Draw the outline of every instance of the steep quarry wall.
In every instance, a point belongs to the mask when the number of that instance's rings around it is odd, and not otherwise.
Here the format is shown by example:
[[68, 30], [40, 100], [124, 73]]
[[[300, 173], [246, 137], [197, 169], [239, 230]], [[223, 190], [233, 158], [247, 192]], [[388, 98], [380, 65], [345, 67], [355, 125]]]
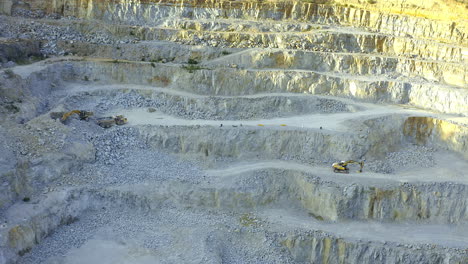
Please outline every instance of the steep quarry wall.
[[292, 34], [281, 32], [249, 33], [243, 32], [229, 32], [224, 31], [216, 32], [199, 31], [186, 29], [176, 29], [156, 27], [142, 27], [136, 28], [129, 26], [124, 26], [120, 25], [108, 29], [113, 33], [120, 36], [130, 35], [135, 36], [142, 40], [164, 40], [191, 44], [195, 44], [202, 39], [209, 45], [217, 46], [221, 44], [228, 47], [247, 48], [257, 47], [264, 48], [272, 48], [318, 50], [338, 52], [365, 53], [382, 53], [394, 56], [405, 56], [413, 58], [420, 57], [437, 60], [446, 60], [450, 62], [467, 62], [467, 48], [412, 38], [393, 36], [374, 34], [361, 34], [353, 32], [327, 32], [313, 31], [309, 33]]
[[275, 69], [287, 69], [308, 70], [320, 72], [329, 72], [354, 75], [371, 76], [373, 77], [383, 75], [395, 75], [399, 74], [409, 77], [420, 77], [434, 82], [456, 86], [462, 88], [467, 87], [468, 79], [466, 72], [466, 68], [463, 64], [455, 63], [448, 63], [405, 58], [374, 56], [366, 54], [331, 53], [296, 51], [265, 51], [258, 49], [254, 49], [237, 55], [233, 55], [209, 62], [209, 65], [223, 65], [231, 63], [237, 65], [242, 68]]
[[446, 120], [440, 120], [429, 117], [409, 117], [405, 122], [403, 126], [403, 132], [406, 137], [410, 139], [411, 142], [418, 144], [424, 145], [430, 142], [435, 145], [458, 152], [466, 158], [464, 159], [468, 159], [468, 128], [466, 125], [454, 123]]
[[[468, 128], [466, 124], [453, 122], [447, 120], [443, 120], [431, 117], [425, 117], [419, 116], [415, 117], [401, 116], [390, 116], [386, 117], [366, 120], [362, 123], [368, 127], [367, 141], [373, 142], [367, 154], [371, 156], [380, 156], [389, 152], [397, 151], [399, 147], [408, 144], [414, 144], [440, 148], [449, 150], [461, 154], [466, 160], [468, 152]], [[385, 137], [385, 141], [380, 140]]]
[[[207, 159], [207, 163], [214, 158], [221, 157], [228, 159], [243, 159], [247, 160], [254, 159], [292, 159], [307, 162], [314, 162], [332, 161], [340, 157], [350, 158], [354, 156], [360, 157], [364, 155], [367, 147], [363, 143], [363, 139], [355, 135], [347, 135], [314, 131], [296, 131], [287, 129], [281, 130], [267, 130], [248, 128], [235, 130], [215, 129], [208, 127], [191, 128], [175, 127], [153, 129], [150, 125], [141, 130], [144, 136], [153, 147], [166, 149], [176, 154], [184, 154]], [[345, 136], [347, 142], [342, 142]]]
[[335, 237], [331, 238], [320, 232], [307, 232], [307, 234], [290, 234], [285, 237], [283, 243], [289, 250], [297, 262], [312, 263], [319, 260], [323, 263], [370, 263], [375, 262], [388, 264], [397, 263], [444, 263], [455, 264], [467, 262], [467, 257], [462, 253], [448, 256], [442, 250], [437, 252], [430, 250], [430, 246], [418, 248], [414, 251], [402, 245], [400, 245], [396, 248], [390, 246], [388, 242], [382, 243], [375, 243], [369, 244], [365, 242], [359, 242], [355, 244], [351, 244], [344, 239]]
[[23, 62], [27, 62], [29, 57], [38, 57], [42, 55], [40, 49], [41, 43], [38, 41], [23, 39], [16, 40], [12, 40], [4, 39], [0, 38], [0, 62], [4, 63], [10, 61]]
[[329, 73], [325, 74], [312, 71], [261, 69], [248, 70], [199, 66], [193, 70], [184, 65], [144, 62], [133, 62], [114, 60], [91, 60], [59, 63], [49, 67], [44, 67], [43, 71], [35, 73], [21, 81], [21, 85], [32, 86], [33, 78], [43, 83], [39, 87], [46, 90], [53, 90], [52, 83], [56, 86], [64, 80], [69, 81], [90, 81], [104, 83], [150, 85], [170, 89], [174, 88], [205, 95], [243, 95], [270, 92], [279, 92], [308, 93], [318, 95], [326, 95], [343, 96], [373, 102], [381, 102], [403, 104], [408, 104], [437, 111], [462, 115], [468, 115], [468, 89], [456, 88], [429, 83], [415, 84], [375, 78], [371, 79], [353, 79], [346, 75]]
[[357, 79], [352, 79], [345, 75], [322, 74], [311, 71], [265, 70], [243, 70], [227, 68], [223, 69], [217, 68], [211, 69], [202, 67], [197, 70], [191, 72], [178, 65], [172, 65], [144, 63], [128, 63], [124, 61], [108, 61], [77, 63], [80, 67], [75, 67], [78, 76], [86, 76], [90, 80], [118, 83], [129, 83], [160, 86], [170, 88], [176, 81], [180, 89], [202, 94], [231, 95], [252, 94], [268, 92], [291, 92], [341, 96], [345, 96], [374, 102], [407, 103], [424, 108], [433, 109], [441, 112], [454, 113], [465, 115], [468, 113], [468, 89], [456, 89], [435, 84], [414, 84], [374, 78], [361, 80]]
[[[165, 1], [156, 6], [150, 1], [123, 1], [119, 2], [101, 1], [60, 1], [29, 1], [32, 9], [41, 9], [57, 13], [91, 19], [100, 19], [119, 22], [155, 25], [166, 17], [181, 17], [193, 19], [233, 18], [264, 19], [306, 21], [317, 23], [334, 23], [367, 28], [384, 33], [391, 33], [404, 36], [408, 34], [419, 38], [434, 38], [453, 43], [467, 43], [466, 36], [467, 29], [465, 4], [452, 1], [432, 1], [424, 7], [419, 4], [394, 1], [381, 4], [376, 0], [377, 6], [368, 5], [344, 3], [340, 5], [319, 4], [296, 1], [253, 2], [247, 1], [236, 2], [226, 1], [184, 1], [182, 5], [175, 1]], [[391, 13], [414, 15], [413, 12], [418, 12], [422, 18], [417, 16], [408, 16], [400, 17]], [[435, 22], [424, 18], [426, 17], [448, 19]], [[454, 22], [451, 18], [458, 18]]]

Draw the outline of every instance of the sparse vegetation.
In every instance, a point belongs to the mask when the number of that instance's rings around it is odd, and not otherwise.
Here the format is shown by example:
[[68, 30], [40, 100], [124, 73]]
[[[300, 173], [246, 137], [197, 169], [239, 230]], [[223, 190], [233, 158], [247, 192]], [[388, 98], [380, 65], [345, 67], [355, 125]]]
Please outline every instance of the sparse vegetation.
[[159, 57], [158, 57], [154, 59], [149, 60], [153, 63], [158, 63], [163, 62], [163, 58]]
[[4, 72], [7, 78], [13, 78], [15, 76], [14, 72], [10, 69], [6, 69]]
[[23, 256], [31, 251], [31, 247], [26, 247], [28, 248], [25, 248], [19, 251], [18, 254], [19, 256]]
[[189, 58], [187, 63], [193, 65], [200, 63], [196, 60], [191, 58], [190, 58]]
[[309, 212], [308, 215], [320, 221], [324, 221], [324, 218], [322, 216], [314, 214], [315, 213]]
[[15, 103], [11, 102], [9, 103], [8, 103], [4, 106], [9, 112], [16, 113], [20, 112], [20, 108], [13, 104]]
[[148, 83], [152, 84], [153, 83], [160, 83], [159, 85], [165, 86], [169, 85], [171, 81], [168, 77], [164, 76], [155, 76], [152, 78], [148, 79]]
[[257, 226], [259, 223], [259, 219], [258, 219], [253, 215], [250, 213], [245, 213], [241, 215], [239, 219], [240, 224], [247, 227], [252, 226]]
[[79, 218], [72, 216], [68, 216], [66, 217], [61, 219], [61, 224], [64, 225], [69, 225], [74, 223], [79, 220], [77, 219]]
[[314, 4], [333, 4], [333, 1], [323, 0], [301, 0], [304, 2]]
[[182, 68], [190, 72], [191, 73], [195, 72], [193, 71], [204, 69], [203, 67], [197, 65], [191, 64], [187, 65], [182, 66]]

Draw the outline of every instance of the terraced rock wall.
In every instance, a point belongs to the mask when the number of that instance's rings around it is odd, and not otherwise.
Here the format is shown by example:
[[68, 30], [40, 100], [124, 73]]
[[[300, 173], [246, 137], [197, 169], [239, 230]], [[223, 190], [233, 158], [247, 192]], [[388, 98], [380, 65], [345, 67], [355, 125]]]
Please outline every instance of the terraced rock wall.
[[[468, 190], [466, 176], [468, 153], [467, 1], [456, 1], [325, 1], [147, 1], [27, 0], [23, 2], [0, 0], [0, 11], [8, 14], [12, 3], [14, 17], [0, 17], [0, 26], [15, 32], [3, 33], [9, 45], [21, 37], [42, 38], [31, 40], [31, 50], [39, 48], [46, 54], [75, 54], [25, 65], [1, 62], [0, 77], [0, 264], [61, 262], [98, 252], [104, 259], [115, 255], [112, 251], [99, 252], [98, 246], [128, 248], [128, 258], [135, 252], [155, 262], [248, 263], [467, 263]], [[128, 116], [128, 124], [104, 129], [97, 124], [97, 119], [118, 114]], [[359, 165], [351, 164], [348, 173], [337, 173], [329, 166], [338, 160], [366, 160], [364, 171], [358, 172]], [[78, 109], [95, 112], [85, 121], [74, 115], [66, 121], [58, 120], [56, 112]], [[16, 48], [1, 50], [3, 60], [16, 60]]]
[[[161, 19], [169, 16], [201, 19], [208, 18], [228, 18], [263, 19], [307, 21], [315, 23], [335, 23], [359, 27], [370, 28], [379, 32], [388, 33], [410, 34], [419, 37], [428, 37], [441, 39], [457, 43], [466, 43], [465, 33], [466, 29], [466, 23], [440, 21], [436, 23], [413, 16], [408, 16], [402, 21], [401, 17], [389, 14], [381, 14], [363, 9], [355, 8], [354, 4], [335, 5], [318, 4], [292, 1], [264, 2], [237, 2], [221, 1], [217, 2], [205, 1], [184, 2], [181, 6], [177, 1], [165, 1], [162, 5], [154, 6], [151, 1], [122, 2], [94, 1], [35, 1], [31, 3], [33, 9], [44, 9], [53, 12], [91, 19], [102, 19], [149, 25], [156, 23]], [[420, 3], [413, 6], [409, 3], [399, 4], [395, 1], [391, 1], [394, 6], [399, 9], [397, 12], [418, 10]], [[446, 16], [453, 12], [464, 15], [463, 10], [463, 4], [451, 1], [450, 9], [445, 12]]]
[[81, 76], [85, 79], [97, 81], [110, 81], [114, 83], [131, 83], [145, 85], [153, 85], [161, 87], [169, 87], [176, 81], [183, 90], [203, 94], [227, 95], [252, 94], [270, 92], [285, 92], [308, 93], [321, 95], [347, 96], [374, 102], [405, 103], [449, 113], [459, 113], [465, 116], [468, 112], [467, 89], [457, 89], [431, 84], [412, 84], [389, 81], [363, 81], [345, 78], [341, 76], [325, 75], [313, 72], [304, 72], [268, 70], [255, 71], [232, 69], [210, 69], [199, 66], [192, 71], [179, 65], [174, 65], [143, 63], [130, 63], [115, 60], [106, 62], [83, 62], [79, 67], [75, 67], [77, 76]]

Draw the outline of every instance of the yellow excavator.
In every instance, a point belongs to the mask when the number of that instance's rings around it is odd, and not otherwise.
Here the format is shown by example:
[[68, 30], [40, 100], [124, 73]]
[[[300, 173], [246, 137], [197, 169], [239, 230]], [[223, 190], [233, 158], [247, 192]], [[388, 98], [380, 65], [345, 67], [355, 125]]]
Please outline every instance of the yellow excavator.
[[360, 162], [352, 160], [347, 160], [349, 161], [345, 161], [337, 162], [332, 164], [333, 171], [336, 173], [349, 173], [348, 163], [349, 164], [359, 164], [360, 166], [359, 172], [361, 173], [363, 169], [364, 165], [364, 161], [360, 161]]
[[95, 114], [92, 112], [81, 110], [74, 110], [64, 113], [63, 114], [60, 119], [63, 122], [65, 122], [71, 115], [76, 114], [79, 116], [80, 120], [88, 120], [90, 116], [92, 116]]
[[[94, 115], [94, 113], [89, 111], [79, 110], [71, 110], [73, 111], [65, 112], [51, 112], [49, 116], [53, 119], [60, 119], [60, 120], [63, 124], [68, 118], [74, 114], [78, 115], [80, 120], [85, 120], [87, 121], [90, 117]], [[100, 126], [104, 128], [107, 128], [111, 127], [116, 124], [117, 125], [123, 125], [127, 123], [129, 121], [122, 115], [117, 115], [117, 116], [98, 118], [95, 122]]]

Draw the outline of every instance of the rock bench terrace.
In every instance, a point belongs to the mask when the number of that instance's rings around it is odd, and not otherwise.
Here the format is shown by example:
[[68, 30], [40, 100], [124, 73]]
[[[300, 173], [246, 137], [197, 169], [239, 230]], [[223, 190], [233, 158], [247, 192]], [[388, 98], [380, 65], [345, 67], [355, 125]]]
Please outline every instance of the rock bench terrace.
[[[461, 0], [399, 1], [363, 0], [186, 1], [104, 1], [0, 0], [0, 264], [157, 263], [468, 263], [468, 1]], [[362, 174], [358, 165], [349, 164], [349, 173], [334, 173], [332, 163], [349, 160], [365, 161]], [[100, 127], [98, 120], [123, 115], [129, 122]], [[71, 115], [66, 121], [54, 117], [73, 110], [93, 112], [91, 116]]]

